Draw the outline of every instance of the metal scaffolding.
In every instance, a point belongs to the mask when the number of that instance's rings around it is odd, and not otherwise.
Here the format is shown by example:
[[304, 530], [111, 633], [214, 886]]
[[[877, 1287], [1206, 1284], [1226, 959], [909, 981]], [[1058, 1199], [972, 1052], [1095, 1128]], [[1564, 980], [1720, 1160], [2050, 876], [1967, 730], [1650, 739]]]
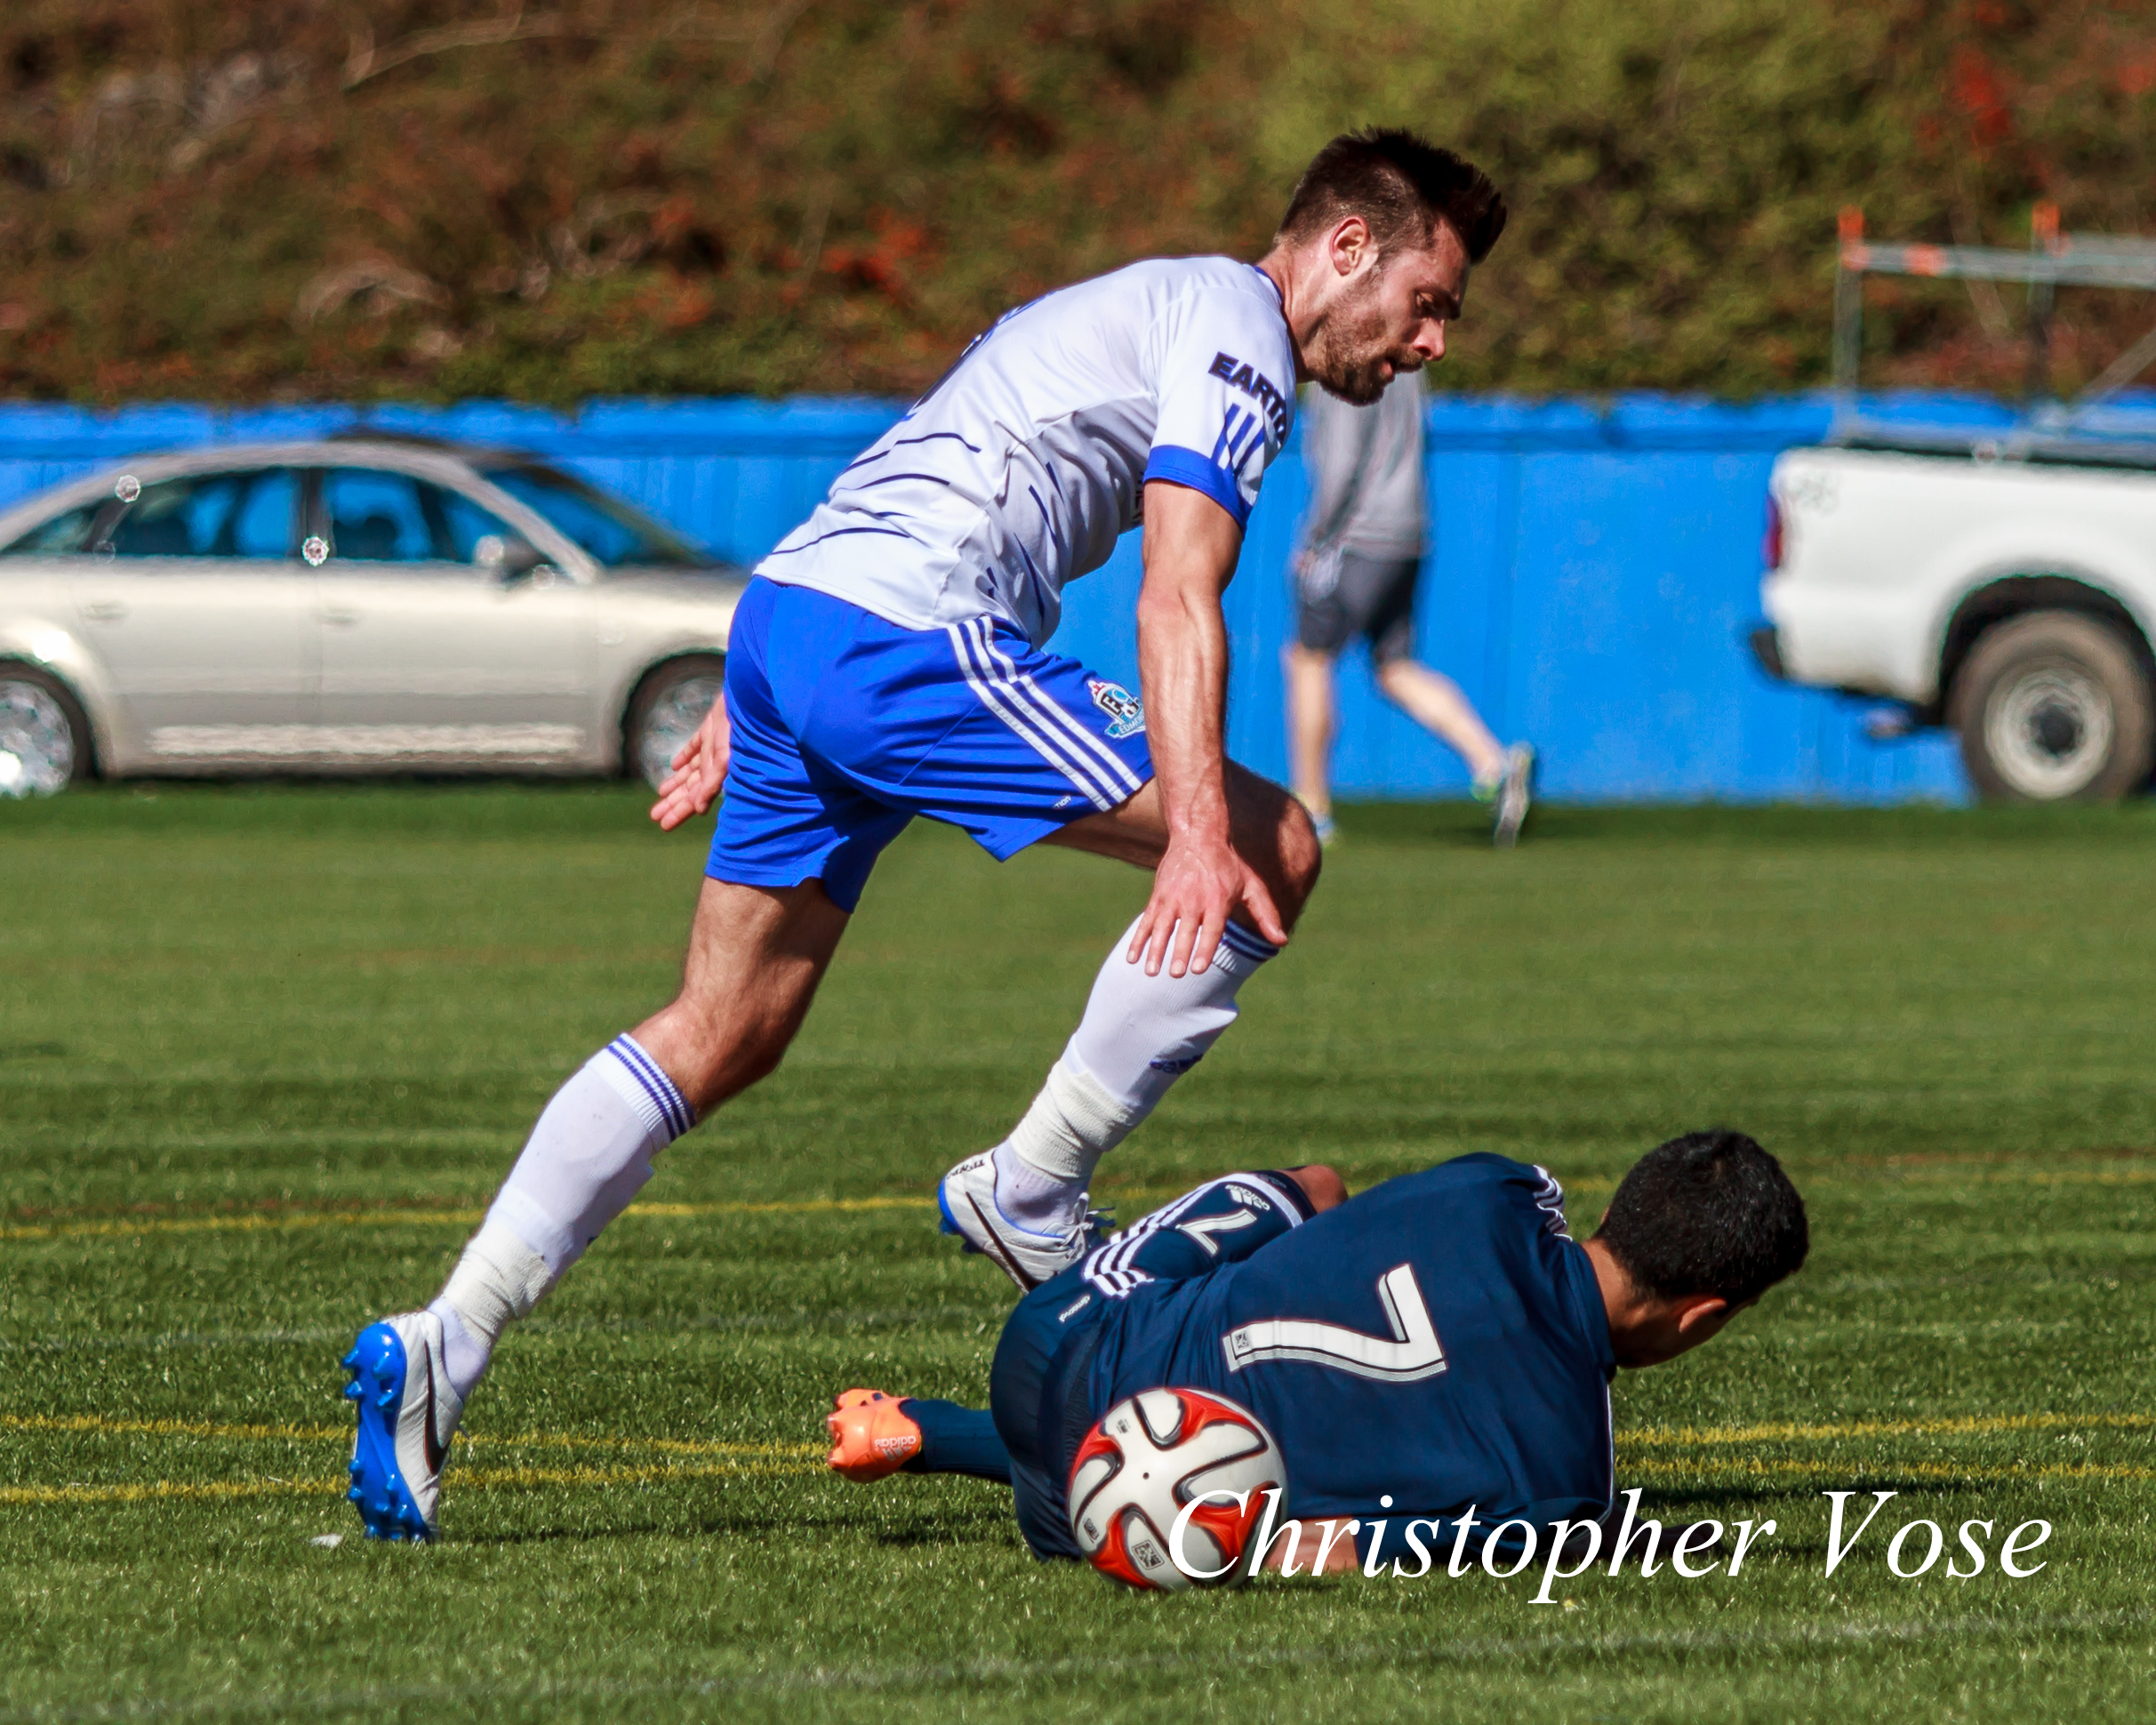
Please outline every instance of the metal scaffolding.
[[1840, 215], [1831, 365], [1838, 419], [1855, 420], [1865, 276], [1879, 275], [2022, 284], [2027, 287], [2026, 333], [2030, 348], [2025, 393], [2031, 413], [2057, 429], [2133, 381], [2156, 360], [2156, 328], [2134, 343], [2071, 402], [2045, 413], [2040, 405], [2048, 398], [2051, 325], [2056, 291], [2061, 286], [2087, 286], [2156, 292], [2156, 238], [2060, 233], [2056, 206], [2040, 203], [2032, 214], [2031, 246], [2025, 252], [2000, 247], [1872, 243], [1864, 238], [1862, 211], [1846, 208]]

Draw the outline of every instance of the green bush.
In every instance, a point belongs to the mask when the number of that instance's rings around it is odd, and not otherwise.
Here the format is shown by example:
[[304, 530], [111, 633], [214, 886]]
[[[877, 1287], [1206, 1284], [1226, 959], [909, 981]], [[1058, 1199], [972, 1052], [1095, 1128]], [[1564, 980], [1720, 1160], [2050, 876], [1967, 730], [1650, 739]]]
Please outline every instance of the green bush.
[[[429, 0], [18, 0], [0, 19], [0, 389], [18, 397], [211, 399], [493, 396], [562, 402], [596, 395], [915, 391], [998, 312], [1050, 286], [1152, 253], [1261, 250], [1297, 168], [1330, 131], [1372, 120], [1411, 122], [1482, 160], [1511, 194], [1514, 225], [1477, 284], [1446, 373], [1454, 385], [1544, 390], [1650, 386], [1742, 393], [1811, 384], [1823, 375], [1835, 212], [1862, 203], [1877, 234], [2023, 244], [2033, 199], [2056, 197], [2070, 228], [2145, 230], [2156, 224], [2156, 25], [2144, 6], [1774, 0], [947, 0], [908, 6], [850, 0], [506, 0], [500, 8]], [[2016, 298], [1936, 285], [1878, 292], [1876, 377], [2008, 385], [2018, 377]], [[2064, 306], [2058, 381], [2097, 370], [2134, 332], [2134, 307], [2091, 295]]]

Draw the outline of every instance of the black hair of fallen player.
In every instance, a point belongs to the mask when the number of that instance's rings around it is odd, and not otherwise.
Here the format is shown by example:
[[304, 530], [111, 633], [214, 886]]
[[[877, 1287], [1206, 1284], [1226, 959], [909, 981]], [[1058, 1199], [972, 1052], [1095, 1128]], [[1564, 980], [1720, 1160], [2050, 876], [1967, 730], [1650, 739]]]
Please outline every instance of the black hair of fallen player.
[[1718, 1128], [1687, 1134], [1662, 1144], [1640, 1159], [1620, 1182], [1595, 1238], [1603, 1242], [1639, 1288], [1662, 1298], [1682, 1298], [1702, 1294], [1718, 1296], [1734, 1305], [1755, 1298], [1802, 1266], [1808, 1249], [1808, 1224], [1803, 1201], [1775, 1158], [1742, 1132]]
[[1372, 127], [1334, 137], [1315, 156], [1296, 184], [1276, 240], [1300, 244], [1353, 213], [1368, 223], [1381, 259], [1404, 245], [1416, 249], [1429, 244], [1437, 221], [1442, 220], [1460, 236], [1472, 264], [1483, 262], [1504, 229], [1508, 212], [1502, 194], [1484, 172], [1464, 158], [1405, 129]]

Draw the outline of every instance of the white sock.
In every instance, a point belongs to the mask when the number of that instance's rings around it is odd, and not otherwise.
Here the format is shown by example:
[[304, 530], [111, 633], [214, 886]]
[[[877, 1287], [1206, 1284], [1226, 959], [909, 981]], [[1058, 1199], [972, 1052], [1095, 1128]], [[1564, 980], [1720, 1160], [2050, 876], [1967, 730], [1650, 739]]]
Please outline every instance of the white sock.
[[445, 1362], [460, 1394], [469, 1396], [509, 1321], [525, 1316], [653, 1175], [652, 1157], [695, 1123], [693, 1111], [659, 1065], [626, 1033], [589, 1061], [551, 1098], [485, 1219], [431, 1308], [444, 1320]]
[[1172, 978], [1165, 968], [1155, 976], [1125, 959], [1134, 922], [1102, 966], [1080, 1023], [1024, 1118], [996, 1154], [998, 1206], [1023, 1226], [1061, 1227], [1101, 1159], [1149, 1116], [1178, 1077], [1194, 1066], [1237, 1015], [1239, 986], [1278, 949], [1242, 926], [1231, 923], [1207, 970]]

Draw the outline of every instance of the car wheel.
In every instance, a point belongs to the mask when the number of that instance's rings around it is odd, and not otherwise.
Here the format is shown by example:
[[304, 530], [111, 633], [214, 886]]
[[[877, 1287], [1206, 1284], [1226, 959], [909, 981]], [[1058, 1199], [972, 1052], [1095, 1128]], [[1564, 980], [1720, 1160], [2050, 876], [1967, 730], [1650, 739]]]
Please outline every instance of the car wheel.
[[54, 794], [94, 774], [92, 735], [82, 709], [65, 684], [30, 665], [0, 662], [0, 796], [17, 798]]
[[1950, 710], [1969, 777], [1986, 801], [2117, 800], [2147, 779], [2156, 750], [2156, 701], [2143, 656], [2118, 627], [2088, 614], [2041, 610], [1994, 625], [1979, 638], [1955, 679]]
[[632, 698], [624, 726], [624, 769], [641, 777], [655, 790], [671, 770], [672, 759], [702, 722], [724, 690], [724, 656], [700, 654], [670, 661], [647, 674]]

